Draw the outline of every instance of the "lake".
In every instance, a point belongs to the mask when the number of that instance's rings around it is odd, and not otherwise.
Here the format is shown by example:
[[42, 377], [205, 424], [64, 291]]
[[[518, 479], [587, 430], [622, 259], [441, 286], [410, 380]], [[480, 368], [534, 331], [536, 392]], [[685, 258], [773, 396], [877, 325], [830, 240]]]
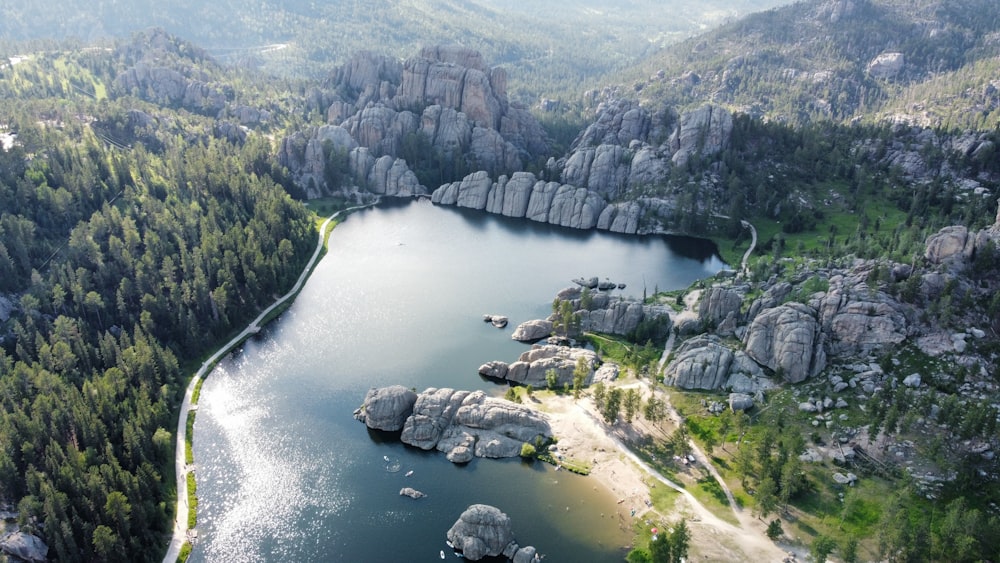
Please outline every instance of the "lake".
[[[430, 387], [481, 389], [500, 397], [506, 388], [479, 377], [478, 366], [492, 360], [514, 361], [527, 347], [510, 339], [511, 330], [520, 322], [548, 315], [554, 295], [574, 278], [596, 276], [626, 284], [625, 296], [681, 288], [724, 268], [711, 243], [697, 239], [658, 236], [636, 237], [572, 230], [415, 201], [382, 205], [352, 214], [331, 234], [327, 253], [290, 309], [216, 368], [203, 384], [193, 435], [199, 503], [197, 540], [190, 561], [434, 561], [442, 548], [454, 560], [444, 543], [446, 532], [469, 504], [490, 503], [510, 515], [518, 543], [535, 546], [551, 561], [621, 561], [632, 534], [611, 518], [617, 501], [594, 480], [517, 460], [476, 459], [464, 466], [452, 465], [440, 452], [424, 452], [369, 430], [351, 417], [370, 387], [400, 384], [420, 390]], [[482, 321], [486, 312], [510, 316], [511, 326], [501, 331]], [[419, 501], [398, 495], [405, 485], [429, 495]], [[387, 472], [384, 457], [399, 461], [399, 472]]]

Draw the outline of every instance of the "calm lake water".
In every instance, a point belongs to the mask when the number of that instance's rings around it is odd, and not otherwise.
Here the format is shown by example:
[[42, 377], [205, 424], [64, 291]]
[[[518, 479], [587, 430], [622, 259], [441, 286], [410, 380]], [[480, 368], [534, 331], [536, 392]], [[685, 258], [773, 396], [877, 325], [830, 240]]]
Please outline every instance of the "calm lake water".
[[[400, 384], [420, 390], [430, 387], [480, 389], [501, 396], [506, 388], [478, 377], [478, 366], [490, 360], [514, 361], [527, 347], [510, 339], [512, 328], [523, 321], [548, 315], [555, 292], [571, 285], [571, 278], [596, 276], [627, 284], [626, 296], [683, 287], [724, 267], [708, 242], [670, 237], [628, 237], [570, 230], [413, 201], [356, 212], [332, 232], [328, 252], [291, 308], [267, 329], [216, 368], [203, 385], [194, 436], [199, 502], [198, 533], [192, 561], [361, 561], [365, 562], [438, 561], [440, 549], [455, 560], [445, 544], [445, 533], [469, 504], [490, 503], [510, 515], [518, 543], [536, 546], [550, 561], [622, 561], [631, 531], [620, 529], [613, 517], [617, 500], [594, 480], [515, 460], [478, 460], [455, 467], [439, 452], [424, 452], [369, 430], [351, 417], [370, 387]], [[499, 331], [480, 320], [485, 312], [509, 315], [511, 326]], [[411, 486], [429, 495], [419, 501], [397, 495], [401, 487]], [[383, 456], [398, 459], [401, 471], [388, 473]]]

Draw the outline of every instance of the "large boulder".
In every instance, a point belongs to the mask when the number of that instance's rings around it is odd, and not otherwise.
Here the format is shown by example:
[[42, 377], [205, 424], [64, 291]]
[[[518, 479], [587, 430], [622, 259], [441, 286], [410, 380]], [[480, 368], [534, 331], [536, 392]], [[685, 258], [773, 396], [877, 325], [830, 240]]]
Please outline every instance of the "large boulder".
[[480, 504], [475, 504], [468, 507], [448, 531], [447, 538], [466, 559], [475, 561], [488, 557], [500, 556], [515, 541], [513, 534], [510, 518], [496, 507]]
[[417, 394], [401, 384], [382, 388], [372, 388], [367, 393], [362, 406], [354, 412], [354, 417], [370, 428], [386, 431], [400, 431], [413, 411], [414, 406], [417, 400]]
[[733, 351], [724, 345], [716, 338], [712, 336], [698, 336], [684, 342], [677, 351], [675, 359], [667, 366], [664, 375], [664, 383], [684, 389], [691, 389], [712, 390], [719, 389], [729, 379], [729, 368], [733, 359]]
[[825, 349], [829, 355], [859, 355], [899, 344], [905, 340], [907, 335], [907, 321], [897, 302], [882, 293], [871, 293], [864, 284], [852, 288], [845, 284], [840, 284], [838, 278], [834, 278], [831, 283], [832, 287], [818, 302], [818, 318], [825, 336]]
[[33, 563], [47, 561], [48, 547], [39, 537], [31, 534], [20, 531], [9, 534], [0, 541], [0, 551], [19, 560]]
[[904, 54], [900, 52], [885, 52], [878, 55], [871, 60], [867, 66], [867, 70], [868, 74], [876, 78], [893, 78], [899, 74], [904, 68], [905, 60]]
[[452, 425], [454, 417], [465, 398], [469, 395], [469, 391], [457, 391], [447, 388], [441, 389], [427, 389], [418, 396], [415, 403], [411, 414], [406, 420], [402, 429], [401, 440], [406, 443], [425, 450], [435, 449], [447, 429]]
[[949, 226], [928, 237], [925, 246], [925, 258], [931, 263], [937, 265], [941, 264], [959, 269], [963, 268], [972, 257], [975, 249], [975, 239], [964, 226]]
[[732, 289], [720, 287], [710, 287], [703, 292], [700, 299], [698, 312], [700, 321], [716, 327], [731, 314], [739, 314], [742, 303], [742, 296]]
[[814, 308], [800, 303], [790, 302], [780, 306], [764, 310], [755, 317], [747, 330], [744, 340], [747, 354], [756, 361], [780, 374], [787, 382], [797, 383], [817, 374], [825, 367], [826, 357], [823, 347], [823, 338]]
[[534, 342], [550, 336], [553, 330], [553, 322], [546, 320], [530, 320], [518, 325], [513, 332], [511, 338], [521, 342]]
[[685, 389], [715, 390], [729, 388], [742, 393], [751, 393], [772, 387], [771, 382], [765, 377], [762, 369], [742, 351], [735, 351], [724, 345], [720, 339], [713, 335], [700, 335], [685, 341], [679, 348], [674, 359], [667, 367], [664, 373], [664, 383]]

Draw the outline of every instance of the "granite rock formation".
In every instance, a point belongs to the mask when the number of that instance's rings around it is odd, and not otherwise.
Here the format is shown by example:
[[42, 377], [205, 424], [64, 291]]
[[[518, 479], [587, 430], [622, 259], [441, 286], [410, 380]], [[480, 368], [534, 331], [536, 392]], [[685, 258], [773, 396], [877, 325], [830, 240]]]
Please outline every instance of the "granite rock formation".
[[436, 449], [446, 453], [449, 460], [458, 463], [466, 462], [475, 457], [501, 458], [518, 456], [523, 442], [534, 443], [536, 439], [548, 440], [553, 436], [546, 416], [524, 406], [487, 396], [481, 391], [470, 392], [444, 388], [429, 388], [418, 395], [400, 386], [369, 390], [362, 408], [355, 412], [355, 417], [369, 427], [384, 430], [402, 430], [400, 438], [404, 443], [426, 450]]

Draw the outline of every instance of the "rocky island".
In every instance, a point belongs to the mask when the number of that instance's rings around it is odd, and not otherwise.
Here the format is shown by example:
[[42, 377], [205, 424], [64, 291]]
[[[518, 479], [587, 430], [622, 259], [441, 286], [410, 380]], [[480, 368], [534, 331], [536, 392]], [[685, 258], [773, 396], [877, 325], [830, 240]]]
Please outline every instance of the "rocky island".
[[545, 443], [551, 440], [552, 433], [546, 416], [538, 411], [500, 399], [490, 397], [481, 391], [458, 391], [447, 388], [429, 388], [419, 394], [399, 385], [369, 390], [361, 407], [353, 415], [371, 429], [400, 433], [400, 439], [403, 443], [426, 450], [436, 449], [445, 453], [448, 459], [455, 463], [467, 463], [475, 457], [496, 458], [515, 457], [519, 455], [523, 444]]

